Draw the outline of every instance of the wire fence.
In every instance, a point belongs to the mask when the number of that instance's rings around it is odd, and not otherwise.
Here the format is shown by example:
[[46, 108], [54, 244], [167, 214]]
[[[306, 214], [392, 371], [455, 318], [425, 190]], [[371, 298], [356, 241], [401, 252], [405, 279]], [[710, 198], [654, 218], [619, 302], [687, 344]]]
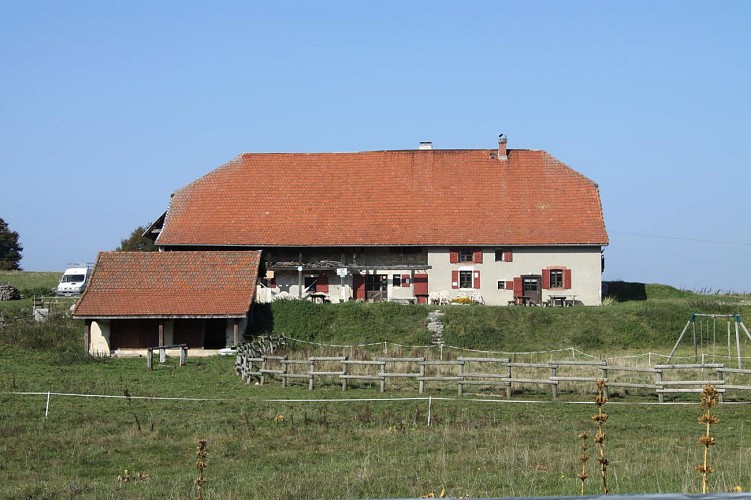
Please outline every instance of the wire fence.
[[[410, 352], [423, 351], [431, 353], [441, 359], [450, 353], [469, 353], [507, 357], [514, 359], [527, 356], [549, 357], [551, 359], [563, 359], [563, 355], [568, 359], [575, 360], [581, 358], [614, 361], [618, 360], [645, 361], [647, 366], [658, 364], [668, 359], [700, 362], [703, 364], [723, 359], [738, 359], [737, 355], [729, 356], [724, 353], [710, 352], [705, 352], [694, 355], [670, 355], [651, 351], [643, 353], [615, 355], [590, 354], [573, 347], [544, 350], [516, 351], [486, 350], [461, 347], [447, 344], [431, 345], [408, 345], [385, 341], [355, 344], [335, 344], [307, 341], [290, 337], [285, 337], [288, 343], [315, 347], [321, 349], [353, 351], [357, 349], [374, 350], [380, 350], [386, 357], [397, 351], [406, 351]], [[741, 356], [740, 360], [751, 360], [751, 356]]]

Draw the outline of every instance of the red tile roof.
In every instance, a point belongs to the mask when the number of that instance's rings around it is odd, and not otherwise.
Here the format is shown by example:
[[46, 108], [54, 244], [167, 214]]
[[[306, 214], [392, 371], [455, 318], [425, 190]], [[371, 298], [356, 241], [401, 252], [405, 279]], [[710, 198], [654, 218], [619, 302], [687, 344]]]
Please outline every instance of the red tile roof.
[[74, 312], [75, 318], [140, 317], [244, 317], [249, 310], [254, 296], [260, 261], [261, 251], [200, 251], [190, 252], [177, 251], [173, 252], [100, 252], [91, 279]]
[[171, 201], [164, 226], [157, 240], [157, 245], [326, 246], [475, 245], [604, 245], [608, 242], [597, 185], [544, 151], [509, 150], [507, 160], [496, 159], [494, 150], [411, 150], [350, 153], [314, 153], [244, 154], [175, 192]]

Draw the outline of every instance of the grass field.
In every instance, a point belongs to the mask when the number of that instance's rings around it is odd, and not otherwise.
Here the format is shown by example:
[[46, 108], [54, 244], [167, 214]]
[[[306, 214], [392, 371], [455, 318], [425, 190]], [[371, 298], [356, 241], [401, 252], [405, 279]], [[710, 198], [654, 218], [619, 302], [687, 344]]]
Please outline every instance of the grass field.
[[[207, 498], [372, 498], [414, 497], [444, 490], [450, 496], [575, 495], [579, 491], [576, 476], [579, 431], [593, 429], [594, 404], [542, 403], [504, 403], [494, 398], [433, 400], [429, 413], [428, 400], [406, 400], [417, 395], [410, 392], [389, 393], [385, 396], [406, 399], [372, 401], [385, 397], [372, 388], [343, 392], [329, 387], [311, 392], [298, 388], [280, 389], [280, 385], [244, 386], [232, 372], [232, 358], [189, 359], [187, 367], [176, 367], [173, 360], [149, 374], [142, 359], [122, 359], [68, 364], [53, 352], [23, 352], [4, 346], [0, 404], [1, 495], [11, 498], [56, 498], [68, 495], [84, 498], [190, 498], [195, 495], [192, 482], [196, 475], [194, 450], [199, 439], [208, 439]], [[673, 492], [698, 493], [701, 484], [693, 466], [701, 462], [699, 406], [666, 406], [608, 403], [607, 456], [610, 461], [609, 482], [612, 493]], [[746, 459], [751, 451], [751, 426], [746, 427], [749, 407], [723, 405], [716, 411], [721, 421], [713, 428], [717, 441], [711, 460], [717, 471], [712, 478], [713, 491], [729, 491], [734, 485], [751, 486], [751, 467]], [[80, 393], [122, 396], [126, 388], [133, 399], [52, 396], [46, 418], [46, 395], [11, 395], [12, 391]], [[127, 471], [150, 475], [147, 481], [117, 482]], [[143, 396], [212, 399], [205, 401], [136, 399]], [[594, 494], [600, 489], [592, 466], [587, 491]]]
[[[82, 325], [63, 319], [45, 324], [9, 322], [0, 333], [0, 489], [2, 498], [195, 498], [195, 450], [199, 439], [206, 438], [209, 453], [204, 498], [392, 498], [439, 494], [474, 497], [545, 495], [578, 495], [579, 432], [593, 433], [594, 389], [565, 394], [553, 403], [547, 393], [528, 392], [509, 402], [493, 395], [457, 398], [454, 390], [429, 392], [421, 397], [407, 384], [383, 394], [365, 385], [343, 392], [335, 385], [325, 385], [311, 392], [300, 386], [282, 389], [278, 382], [261, 386], [243, 384], [234, 373], [232, 357], [189, 358], [187, 366], [179, 367], [173, 359], [147, 373], [144, 359], [95, 359], [80, 352]], [[661, 298], [650, 298], [651, 286], [637, 291], [647, 298], [626, 299], [610, 307], [565, 309], [446, 307], [447, 341], [482, 349], [509, 347], [516, 351], [558, 346], [573, 347], [598, 355], [670, 350], [691, 311], [727, 309], [751, 318], [745, 297], [699, 296], [660, 289]], [[693, 467], [701, 462], [698, 396], [680, 398], [690, 404], [656, 406], [652, 396], [615, 397], [606, 407], [608, 482], [612, 493], [671, 492], [700, 493], [702, 480]], [[276, 310], [266, 332], [292, 332], [306, 339], [347, 343], [388, 340], [424, 344], [427, 308], [390, 305], [345, 304], [341, 309], [296, 304]], [[737, 485], [751, 490], [749, 404], [724, 404], [715, 409], [720, 421], [711, 431], [718, 441], [709, 460], [717, 472], [711, 476], [711, 490], [725, 492]], [[590, 459], [586, 493], [600, 493], [594, 460]], [[52, 394], [47, 403], [47, 392], [112, 396], [104, 398]]]

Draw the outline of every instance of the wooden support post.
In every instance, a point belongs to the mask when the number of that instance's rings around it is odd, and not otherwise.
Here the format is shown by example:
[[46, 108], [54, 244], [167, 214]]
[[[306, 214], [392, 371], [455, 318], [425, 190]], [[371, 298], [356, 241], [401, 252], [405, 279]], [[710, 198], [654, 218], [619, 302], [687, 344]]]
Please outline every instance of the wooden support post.
[[147, 370], [149, 371], [153, 371], [153, 349], [148, 347], [147, 352]]
[[465, 363], [463, 360], [459, 366], [459, 376], [460, 378], [458, 384], [458, 396], [463, 396], [463, 392], [464, 372], [464, 367]]
[[[721, 381], [722, 381], [720, 385], [724, 385], [724, 373], [723, 368], [716, 368], [717, 375], [717, 379]], [[719, 392], [718, 399], [720, 403], [724, 402], [724, 392]]]
[[316, 361], [310, 360], [308, 372], [309, 372], [309, 390], [313, 391], [314, 385], [314, 377], [313, 373], [315, 370], [315, 362]]
[[86, 319], [84, 325], [84, 352], [89, 353], [90, 349], [90, 333], [92, 320], [88, 319]]
[[342, 391], [346, 391], [347, 387], [347, 380], [346, 375], [348, 375], [348, 363], [342, 363], [342, 378], [341, 376], [342, 384]]
[[[164, 331], [164, 321], [160, 319], [158, 326], [158, 336], [159, 346], [165, 346]], [[159, 349], [159, 357], [160, 355], [159, 362], [163, 364], [166, 360], [166, 349]]]
[[[552, 385], [551, 383], [552, 394], [552, 398], [555, 399], [557, 398], [557, 383], [553, 383]], [[556, 377], [557, 373], [557, 365], [551, 365], [551, 378]]]
[[239, 319], [234, 319], [233, 324], [233, 337], [234, 347], [236, 348], [240, 345], [239, 336]]
[[[662, 370], [657, 368], [656, 373], [656, 385], [659, 391], [663, 388], [662, 381]], [[658, 402], [663, 404], [664, 400], [664, 395], [662, 392], [658, 392]]]

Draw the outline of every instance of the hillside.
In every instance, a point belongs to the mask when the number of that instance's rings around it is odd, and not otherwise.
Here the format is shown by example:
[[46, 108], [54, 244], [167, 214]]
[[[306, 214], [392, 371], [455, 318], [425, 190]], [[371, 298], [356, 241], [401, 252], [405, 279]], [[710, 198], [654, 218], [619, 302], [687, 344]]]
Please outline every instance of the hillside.
[[[447, 345], [466, 348], [509, 351], [539, 350], [575, 347], [592, 351], [619, 349], [671, 349], [692, 313], [739, 314], [751, 323], [751, 308], [747, 297], [700, 295], [663, 285], [614, 282], [609, 287], [610, 299], [601, 307], [545, 308], [464, 306], [444, 306], [444, 341]], [[256, 305], [254, 330], [256, 334], [283, 334], [300, 340], [354, 344], [385, 341], [410, 345], [426, 345], [430, 339], [426, 326], [428, 312], [438, 306], [405, 306], [391, 303], [323, 305], [281, 300], [270, 305]], [[710, 328], [723, 328], [727, 325], [713, 323]]]

